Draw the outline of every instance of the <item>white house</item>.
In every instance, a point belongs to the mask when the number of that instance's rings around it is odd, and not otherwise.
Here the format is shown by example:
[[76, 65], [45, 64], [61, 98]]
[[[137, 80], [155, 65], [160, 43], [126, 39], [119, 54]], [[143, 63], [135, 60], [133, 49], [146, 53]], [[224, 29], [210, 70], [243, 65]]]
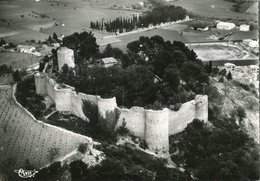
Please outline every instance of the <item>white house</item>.
[[98, 63], [102, 66], [106, 68], [117, 64], [118, 62], [115, 58], [111, 57], [107, 57], [109, 58], [104, 58], [97, 62]]
[[259, 66], [257, 65], [250, 65], [249, 67], [251, 72], [254, 73], [259, 73]]
[[232, 63], [225, 63], [224, 66], [227, 72], [231, 71], [229, 72], [231, 72], [235, 70], [236, 69], [236, 65]]
[[258, 40], [254, 40], [250, 42], [249, 41], [249, 45], [248, 43], [249, 47], [254, 48], [258, 48], [259, 46], [259, 41]]
[[245, 39], [241, 42], [243, 42], [243, 44], [248, 45], [250, 45], [248, 44], [254, 40], [251, 39]]
[[233, 23], [227, 22], [219, 22], [217, 25], [217, 29], [222, 30], [230, 30], [235, 28], [237, 26]]
[[17, 48], [18, 51], [22, 53], [31, 53], [35, 52], [35, 47], [31, 46], [23, 45], [18, 45]]
[[250, 30], [250, 26], [245, 24], [241, 24], [243, 25], [240, 25], [240, 31], [249, 31]]

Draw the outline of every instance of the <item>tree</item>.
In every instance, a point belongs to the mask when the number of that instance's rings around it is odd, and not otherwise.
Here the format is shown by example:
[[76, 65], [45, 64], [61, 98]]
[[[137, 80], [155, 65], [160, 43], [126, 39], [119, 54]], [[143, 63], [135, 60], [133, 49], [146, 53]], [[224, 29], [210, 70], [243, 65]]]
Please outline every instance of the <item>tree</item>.
[[246, 102], [248, 106], [248, 108], [249, 108], [253, 110], [256, 109], [254, 108], [258, 106], [258, 99], [253, 96], [248, 96], [243, 99], [246, 101]]
[[58, 41], [58, 37], [56, 33], [54, 31], [53, 36], [52, 38], [54, 38], [52, 39]]
[[229, 70], [229, 73], [227, 75], [227, 80], [229, 80], [229, 81], [233, 79], [232, 76], [231, 72]]
[[0, 46], [4, 45], [5, 43], [6, 45], [6, 42], [2, 37], [0, 41]]
[[226, 73], [226, 69], [222, 69], [219, 73], [219, 75], [224, 76], [226, 76], [227, 72]]
[[219, 82], [224, 83], [224, 77], [222, 75], [218, 81]]
[[123, 53], [123, 51], [121, 49], [117, 48], [113, 48], [111, 52], [111, 53], [113, 57], [118, 59], [122, 57]]
[[246, 113], [244, 108], [240, 106], [237, 108], [237, 113], [240, 121], [242, 121], [245, 117], [246, 119]]
[[180, 77], [178, 68], [173, 64], [171, 64], [165, 69], [163, 77], [163, 81], [168, 82], [168, 83], [173, 90], [177, 90], [180, 84]]
[[88, 148], [87, 144], [85, 143], [80, 143], [78, 149], [79, 152], [83, 154], [85, 154]]
[[67, 64], [64, 64], [62, 67], [62, 73], [64, 74], [68, 74], [69, 68]]
[[19, 82], [21, 80], [19, 70], [16, 70], [13, 74], [13, 78], [15, 82]]
[[133, 52], [136, 53], [140, 52], [139, 51], [140, 45], [140, 41], [136, 40], [138, 41], [134, 41], [127, 44], [128, 51], [129, 50]]
[[112, 55], [112, 49], [113, 49], [111, 45], [112, 44], [107, 44], [106, 47], [103, 52], [106, 57], [111, 57]]

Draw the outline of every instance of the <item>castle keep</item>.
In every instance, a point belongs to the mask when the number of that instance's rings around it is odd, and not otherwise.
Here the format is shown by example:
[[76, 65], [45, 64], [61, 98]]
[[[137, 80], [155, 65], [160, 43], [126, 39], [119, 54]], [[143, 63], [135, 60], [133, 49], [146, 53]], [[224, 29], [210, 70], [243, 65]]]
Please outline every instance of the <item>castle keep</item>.
[[43, 96], [49, 96], [55, 103], [57, 110], [61, 112], [68, 112], [88, 121], [88, 119], [82, 110], [83, 101], [86, 101], [97, 107], [98, 113], [98, 121], [103, 125], [104, 125], [111, 130], [117, 130], [125, 121], [126, 125], [126, 128], [130, 131], [132, 135], [136, 136], [145, 141], [149, 149], [156, 153], [163, 152], [168, 152], [169, 148], [169, 135], [173, 135], [182, 131], [186, 128], [187, 124], [191, 123], [194, 119], [198, 119], [208, 122], [208, 99], [207, 95], [197, 95], [194, 100], [182, 104], [181, 108], [177, 112], [166, 108], [162, 110], [147, 110], [141, 107], [133, 107], [129, 109], [121, 108], [117, 106], [116, 99], [115, 97], [107, 99], [104, 99], [99, 96], [80, 93], [76, 93], [73, 87], [67, 86], [66, 88], [62, 88], [52, 79], [43, 73], [35, 74], [36, 93]]

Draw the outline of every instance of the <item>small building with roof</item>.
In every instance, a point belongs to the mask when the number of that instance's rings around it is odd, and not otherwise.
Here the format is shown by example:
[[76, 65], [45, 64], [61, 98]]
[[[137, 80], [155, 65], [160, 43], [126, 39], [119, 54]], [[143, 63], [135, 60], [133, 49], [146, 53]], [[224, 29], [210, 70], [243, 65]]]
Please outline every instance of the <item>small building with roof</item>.
[[240, 25], [239, 29], [241, 30], [239, 31], [249, 31], [250, 30], [250, 26], [245, 24], [241, 24], [243, 25]]
[[229, 72], [231, 72], [235, 70], [236, 69], [236, 65], [232, 63], [225, 63], [224, 66], [227, 72], [231, 71]]
[[97, 61], [97, 63], [101, 66], [106, 68], [112, 66], [119, 64], [118, 63], [118, 62], [115, 58], [111, 57], [106, 57], [108, 58], [103, 58]]
[[26, 45], [18, 45], [17, 47], [17, 51], [21, 52], [22, 53], [31, 53], [35, 51], [37, 49], [35, 47]]
[[217, 24], [217, 29], [222, 30], [230, 30], [235, 28], [237, 26], [233, 23], [227, 22], [220, 22], [218, 23]]

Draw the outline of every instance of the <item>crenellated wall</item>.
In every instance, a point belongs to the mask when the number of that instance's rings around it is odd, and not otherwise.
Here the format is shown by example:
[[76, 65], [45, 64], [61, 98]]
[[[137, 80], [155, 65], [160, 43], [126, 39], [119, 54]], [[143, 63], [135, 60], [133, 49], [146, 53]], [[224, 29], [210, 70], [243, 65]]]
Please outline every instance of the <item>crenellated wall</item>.
[[177, 111], [175, 111], [169, 110], [169, 135], [173, 135], [182, 131], [186, 128], [187, 124], [188, 124], [194, 120], [196, 116], [195, 105], [195, 100], [193, 100], [182, 104], [181, 108]]
[[[80, 93], [77, 94], [73, 87], [68, 86], [62, 87], [57, 84], [56, 81], [48, 77], [46, 74], [42, 73], [37, 73], [33, 76], [35, 77], [36, 93], [40, 95], [48, 95], [54, 102], [57, 110], [61, 112], [67, 112], [75, 115], [83, 119], [88, 121], [88, 119], [85, 115], [82, 110], [82, 101], [85, 100], [97, 106], [98, 106], [98, 101], [104, 100], [99, 97], [101, 96], [97, 96]], [[116, 100], [114, 98], [114, 102], [112, 105], [116, 104]]]
[[194, 100], [182, 104], [181, 108], [177, 111], [174, 111], [167, 108], [160, 110], [147, 110], [141, 107], [133, 107], [129, 109], [121, 108], [117, 107], [116, 97], [104, 99], [99, 96], [83, 94], [84, 93], [76, 93], [73, 87], [67, 86], [61, 88], [54, 80], [49, 78], [45, 74], [35, 73], [36, 93], [42, 95], [48, 95], [52, 98], [56, 105], [56, 109], [59, 111], [69, 112], [83, 119], [88, 120], [88, 119], [82, 110], [82, 101], [85, 100], [95, 106], [97, 106], [99, 124], [108, 129], [116, 131], [125, 121], [126, 127], [130, 132], [131, 134], [140, 138], [145, 141], [149, 149], [157, 153], [169, 151], [169, 135], [173, 135], [182, 131], [196, 118], [208, 122], [208, 97], [205, 95], [197, 95]]
[[126, 124], [126, 126], [131, 133], [131, 134], [140, 138], [144, 140], [145, 138], [145, 127], [146, 115], [146, 111], [144, 108], [135, 106], [130, 109], [120, 108], [118, 108], [119, 114], [119, 118], [116, 125], [115, 129], [116, 129], [122, 125], [124, 121]]

